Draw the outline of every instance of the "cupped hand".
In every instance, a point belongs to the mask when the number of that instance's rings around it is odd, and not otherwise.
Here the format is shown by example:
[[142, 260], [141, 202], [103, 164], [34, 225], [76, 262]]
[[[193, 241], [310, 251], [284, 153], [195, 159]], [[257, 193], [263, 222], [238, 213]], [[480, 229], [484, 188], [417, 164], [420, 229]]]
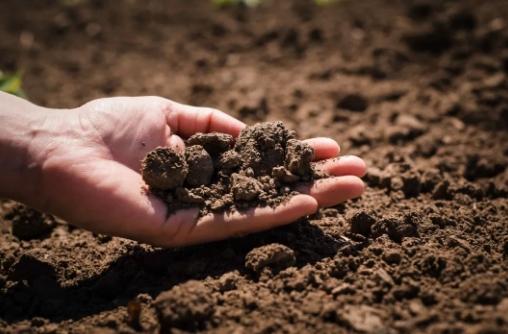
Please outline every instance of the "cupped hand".
[[365, 163], [360, 158], [352, 156], [338, 158], [339, 146], [334, 140], [327, 138], [313, 138], [306, 141], [314, 148], [316, 167], [328, 173], [330, 177], [318, 180], [312, 184], [299, 186], [300, 195], [293, 196], [289, 201], [275, 208], [266, 207], [256, 208], [241, 212], [208, 215], [197, 219], [197, 209], [181, 210], [168, 217], [165, 204], [147, 191], [139, 171], [140, 162], [147, 153], [158, 146], [169, 146], [181, 151], [184, 147], [183, 139], [197, 132], [222, 132], [237, 136], [246, 124], [216, 109], [188, 106], [158, 97], [120, 97], [94, 100], [78, 108], [63, 112], [55, 112], [46, 118], [47, 130], [37, 136], [34, 156], [41, 168], [41, 192], [37, 206], [41, 209], [55, 214], [78, 226], [97, 232], [124, 237], [160, 246], [181, 246], [223, 239], [268, 229], [292, 222], [302, 217], [315, 213], [319, 207], [332, 206], [362, 194], [364, 185], [360, 178], [365, 172]]

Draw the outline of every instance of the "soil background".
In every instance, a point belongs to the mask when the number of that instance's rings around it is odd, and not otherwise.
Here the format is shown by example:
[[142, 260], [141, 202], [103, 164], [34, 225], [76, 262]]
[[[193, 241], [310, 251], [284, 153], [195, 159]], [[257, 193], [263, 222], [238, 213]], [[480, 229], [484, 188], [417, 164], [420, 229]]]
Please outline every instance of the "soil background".
[[345, 154], [358, 154], [368, 161], [367, 190], [363, 198], [322, 210], [318, 214], [283, 228], [238, 239], [183, 249], [164, 250], [122, 239], [92, 234], [49, 216], [30, 211], [6, 200], [1, 202], [0, 267], [0, 332], [80, 333], [201, 331], [245, 333], [330, 333], [353, 332], [392, 333], [508, 333], [508, 2], [503, 0], [425, 1], [342, 1], [319, 7], [308, 1], [267, 1], [257, 8], [216, 8], [208, 1], [86, 1], [7, 1], [0, 3], [0, 69], [24, 71], [24, 89], [33, 102], [52, 107], [74, 107], [99, 96], [156, 94], [187, 103], [217, 107], [250, 123], [281, 119], [301, 137], [331, 136], [340, 143]]

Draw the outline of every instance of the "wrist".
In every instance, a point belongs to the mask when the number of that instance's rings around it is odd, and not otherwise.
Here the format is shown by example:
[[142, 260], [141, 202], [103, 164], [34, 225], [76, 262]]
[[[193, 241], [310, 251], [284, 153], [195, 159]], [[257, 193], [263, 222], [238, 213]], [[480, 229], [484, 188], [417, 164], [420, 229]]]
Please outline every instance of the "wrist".
[[42, 192], [41, 183], [42, 160], [37, 158], [37, 144], [48, 131], [48, 121], [53, 110], [40, 107], [16, 97], [0, 93], [0, 159], [1, 163], [0, 172], [0, 197], [13, 199], [34, 206], [39, 206], [38, 199]]

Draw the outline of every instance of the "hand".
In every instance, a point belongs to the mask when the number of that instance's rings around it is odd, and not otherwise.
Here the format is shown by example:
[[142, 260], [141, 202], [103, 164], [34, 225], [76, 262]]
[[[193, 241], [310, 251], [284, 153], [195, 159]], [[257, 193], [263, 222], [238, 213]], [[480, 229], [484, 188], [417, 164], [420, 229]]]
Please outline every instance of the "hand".
[[158, 146], [169, 146], [183, 151], [185, 138], [197, 132], [222, 132], [237, 136], [245, 124], [215, 109], [188, 106], [158, 97], [120, 97], [94, 100], [78, 108], [66, 111], [55, 111], [46, 117], [46, 128], [33, 141], [30, 151], [36, 165], [41, 166], [40, 199], [32, 204], [40, 209], [57, 215], [78, 226], [97, 232], [120, 236], [161, 246], [181, 246], [222, 239], [264, 230], [292, 222], [301, 217], [312, 214], [321, 206], [331, 206], [360, 195], [365, 188], [360, 178], [365, 172], [365, 163], [357, 157], [345, 157], [338, 159], [339, 145], [330, 138], [314, 138], [306, 141], [314, 148], [316, 161], [330, 159], [318, 164], [333, 177], [320, 180], [311, 185], [302, 185], [298, 188], [303, 194], [292, 197], [288, 202], [274, 209], [268, 207], [251, 209], [243, 213], [207, 215], [196, 221], [197, 209], [180, 210], [168, 218], [164, 202], [147, 192], [140, 174], [140, 162], [146, 153]]

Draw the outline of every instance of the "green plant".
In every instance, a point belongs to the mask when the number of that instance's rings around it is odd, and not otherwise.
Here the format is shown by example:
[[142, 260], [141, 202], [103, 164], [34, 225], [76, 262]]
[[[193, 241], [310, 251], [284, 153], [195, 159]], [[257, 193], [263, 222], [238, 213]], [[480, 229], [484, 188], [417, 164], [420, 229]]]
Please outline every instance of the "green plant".
[[0, 71], [0, 91], [2, 91], [15, 95], [22, 97], [26, 96], [21, 87], [22, 85], [22, 78], [20, 73], [18, 72], [12, 74], [8, 74]]

